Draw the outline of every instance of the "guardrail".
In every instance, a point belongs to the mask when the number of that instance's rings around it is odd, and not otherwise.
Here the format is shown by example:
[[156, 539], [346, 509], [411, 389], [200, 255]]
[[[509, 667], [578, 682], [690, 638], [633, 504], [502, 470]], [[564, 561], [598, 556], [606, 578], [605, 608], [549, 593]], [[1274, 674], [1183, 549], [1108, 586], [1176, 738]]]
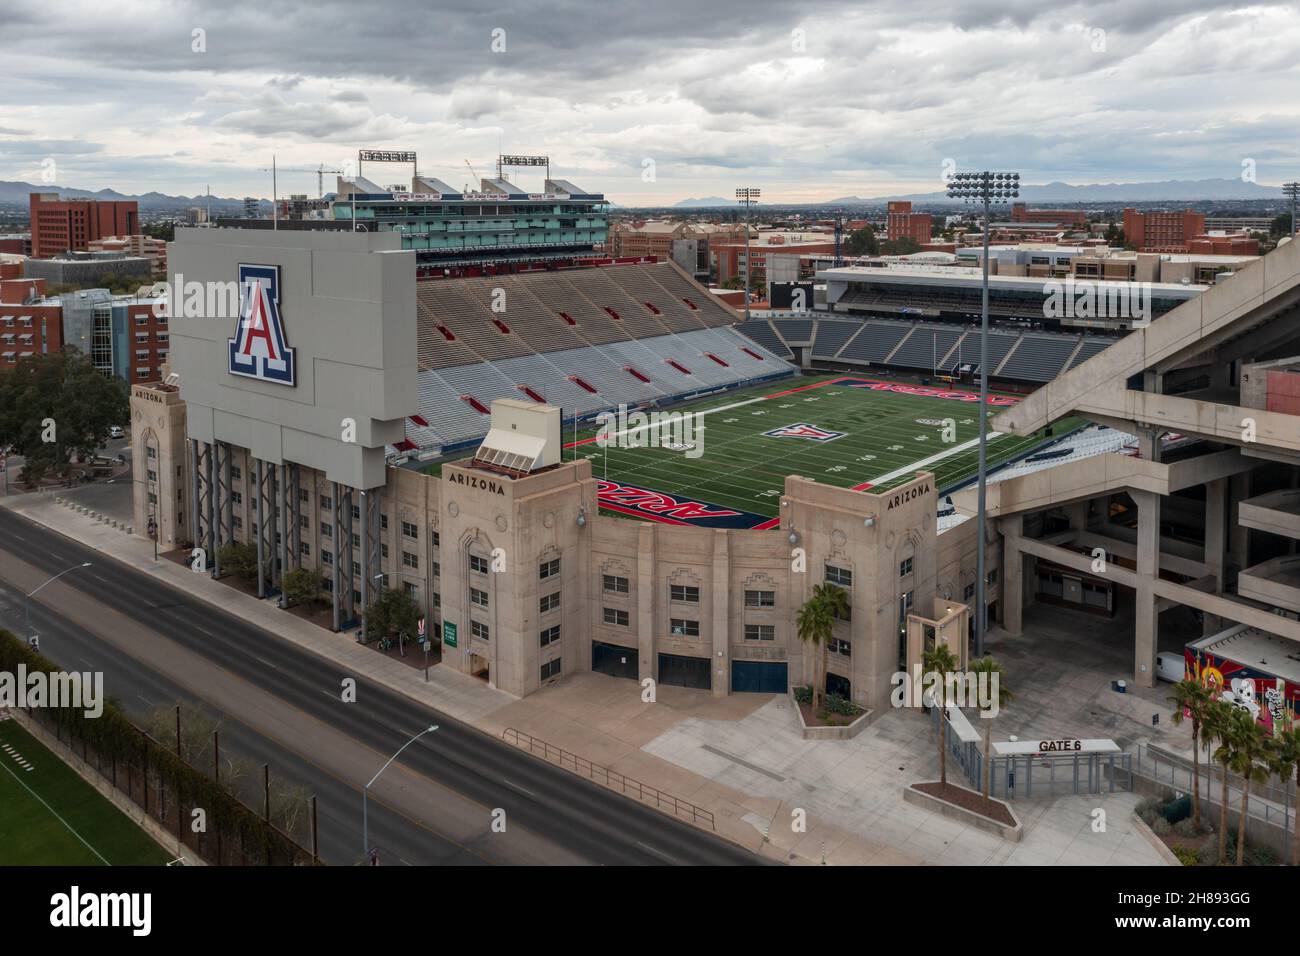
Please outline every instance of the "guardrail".
[[607, 787], [636, 798], [676, 817], [690, 820], [695, 825], [715, 830], [715, 820], [712, 812], [577, 755], [514, 728], [508, 728], [502, 732], [504, 740], [565, 769], [588, 778]]

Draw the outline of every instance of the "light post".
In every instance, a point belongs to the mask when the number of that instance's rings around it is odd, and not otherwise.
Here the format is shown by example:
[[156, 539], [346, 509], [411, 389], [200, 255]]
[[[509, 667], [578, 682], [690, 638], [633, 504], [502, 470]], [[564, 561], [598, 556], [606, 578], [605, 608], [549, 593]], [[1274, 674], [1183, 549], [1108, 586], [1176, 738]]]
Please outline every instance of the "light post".
[[438, 725], [431, 725], [412, 737], [397, 750], [363, 788], [363, 860], [369, 857], [371, 850], [368, 837], [368, 790], [388, 767], [407, 747], [426, 734], [439, 730]]
[[1290, 238], [1294, 240], [1296, 233], [1296, 208], [1297, 198], [1300, 197], [1300, 182], [1292, 181], [1294, 182], [1285, 183], [1282, 188], [1285, 196], [1290, 200]]
[[46, 586], [66, 574], [79, 569], [91, 566], [91, 561], [67, 568], [55, 575], [25, 595], [24, 610], [25, 621], [24, 626], [25, 635], [30, 639], [32, 637], [30, 623], [30, 598]]
[[745, 208], [745, 269], [744, 286], [745, 322], [750, 321], [750, 295], [749, 291], [752, 274], [750, 251], [750, 209], [758, 200], [761, 192], [760, 188], [737, 188], [735, 193], [738, 200]]
[[[1019, 173], [981, 171], [970, 173], [955, 173], [948, 183], [948, 197], [982, 204], [983, 218], [982, 291], [980, 347], [979, 426], [976, 594], [975, 621], [975, 657], [983, 656], [987, 626], [987, 613], [985, 557], [987, 467], [989, 268], [990, 205], [1018, 197]], [[1018, 600], [1018, 594], [1010, 599]]]

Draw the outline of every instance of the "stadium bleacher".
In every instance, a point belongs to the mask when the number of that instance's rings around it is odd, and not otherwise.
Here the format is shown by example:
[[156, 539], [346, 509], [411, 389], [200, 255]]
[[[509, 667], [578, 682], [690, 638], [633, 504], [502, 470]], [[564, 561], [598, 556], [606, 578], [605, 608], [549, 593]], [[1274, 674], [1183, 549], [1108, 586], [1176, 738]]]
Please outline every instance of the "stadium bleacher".
[[409, 419], [400, 451], [435, 451], [479, 438], [488, 430], [491, 401], [501, 398], [530, 399], [560, 406], [566, 419], [627, 405], [659, 402], [795, 374], [796, 369], [783, 360], [791, 355], [764, 321], [771, 346], [738, 332], [735, 314], [669, 263], [636, 264], [596, 268], [420, 282], [417, 291], [420, 415]]

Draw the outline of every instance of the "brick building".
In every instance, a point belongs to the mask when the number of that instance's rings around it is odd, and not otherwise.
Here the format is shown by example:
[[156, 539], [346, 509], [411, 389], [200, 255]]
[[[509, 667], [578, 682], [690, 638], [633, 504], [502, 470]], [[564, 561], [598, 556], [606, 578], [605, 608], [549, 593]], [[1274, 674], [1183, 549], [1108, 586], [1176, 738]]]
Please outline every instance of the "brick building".
[[928, 243], [932, 236], [932, 216], [928, 214], [913, 213], [911, 201], [892, 201], [887, 204], [886, 239], [891, 241], [903, 238], [911, 238], [921, 244]]
[[1139, 251], [1180, 253], [1189, 251], [1190, 239], [1205, 234], [1205, 216], [1188, 209], [1181, 211], [1160, 211], [1140, 212], [1132, 208], [1126, 208], [1123, 212], [1123, 227], [1126, 242]]
[[140, 232], [138, 205], [135, 200], [109, 201], [82, 199], [61, 199], [55, 193], [30, 193], [31, 252], [32, 258], [48, 258], [70, 251], [86, 251], [91, 241], [107, 237], [132, 235]]

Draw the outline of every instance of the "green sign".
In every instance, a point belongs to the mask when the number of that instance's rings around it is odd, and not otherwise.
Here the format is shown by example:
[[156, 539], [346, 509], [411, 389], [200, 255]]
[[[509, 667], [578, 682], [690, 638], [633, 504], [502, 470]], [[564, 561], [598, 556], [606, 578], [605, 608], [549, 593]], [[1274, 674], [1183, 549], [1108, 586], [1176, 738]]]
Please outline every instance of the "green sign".
[[455, 623], [444, 621], [442, 626], [443, 628], [443, 645], [446, 647], [457, 647], [457, 627]]

